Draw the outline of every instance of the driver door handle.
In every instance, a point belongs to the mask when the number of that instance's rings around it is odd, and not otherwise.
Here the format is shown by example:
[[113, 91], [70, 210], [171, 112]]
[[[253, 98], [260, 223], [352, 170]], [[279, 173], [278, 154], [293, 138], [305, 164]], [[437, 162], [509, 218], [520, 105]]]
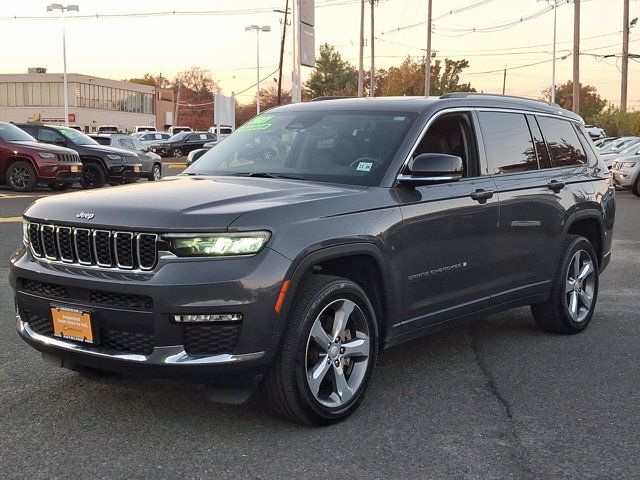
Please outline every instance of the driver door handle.
[[477, 201], [482, 204], [485, 203], [489, 199], [493, 197], [494, 193], [494, 191], [490, 191], [482, 189], [477, 189], [477, 190], [471, 193], [470, 196], [472, 199]]

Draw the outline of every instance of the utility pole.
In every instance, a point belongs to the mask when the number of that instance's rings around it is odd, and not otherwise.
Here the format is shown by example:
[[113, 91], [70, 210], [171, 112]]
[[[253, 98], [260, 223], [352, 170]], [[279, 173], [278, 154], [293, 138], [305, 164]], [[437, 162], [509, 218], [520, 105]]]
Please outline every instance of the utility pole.
[[[288, 17], [289, 7], [289, 0], [286, 0], [284, 14], [284, 21], [282, 33], [280, 52], [279, 62], [278, 87], [278, 97], [277, 104], [281, 106], [282, 100], [282, 84], [283, 62], [284, 52], [286, 33]], [[282, 11], [276, 10], [278, 12]]]
[[432, 23], [432, 0], [428, 0], [427, 38], [427, 49], [425, 63], [425, 85], [424, 94], [426, 98], [430, 95], [431, 87], [430, 69], [431, 61], [431, 45]]
[[580, 72], [579, 62], [580, 58], [580, 0], [574, 0], [574, 37], [573, 60], [573, 94], [572, 111], [578, 115], [580, 111]]
[[556, 49], [557, 27], [557, 0], [553, 0], [554, 4], [553, 6], [554, 10], [554, 19], [553, 50], [552, 81], [551, 92], [551, 103], [556, 103]]
[[300, 75], [300, 69], [299, 38], [299, 20], [300, 0], [293, 0], [292, 5], [292, 23], [293, 45], [292, 53], [293, 53], [292, 89], [292, 103], [298, 103], [302, 101], [302, 89]]
[[176, 102], [174, 120], [173, 124], [177, 126], [179, 125], [178, 120], [178, 119], [180, 100], [181, 87], [182, 83], [181, 79], [178, 79], [178, 86]]
[[375, 14], [375, 9], [374, 2], [377, 0], [370, 0], [371, 4], [371, 30], [370, 34], [371, 38], [371, 68], [370, 75], [371, 79], [370, 92], [369, 96], [373, 98], [375, 95], [375, 24], [374, 20]]
[[624, 0], [623, 23], [623, 40], [622, 63], [621, 71], [622, 75], [621, 82], [621, 89], [620, 110], [625, 113], [627, 109], [627, 93], [628, 71], [629, 45], [629, 34], [630, 30], [629, 17], [629, 0]]
[[502, 95], [505, 95], [506, 87], [507, 68], [507, 66], [505, 66], [505, 67], [503, 77], [503, 82]]
[[363, 66], [364, 44], [364, 28], [365, 6], [365, 0], [361, 0], [360, 25], [359, 55], [359, 61], [358, 84], [358, 97], [363, 97], [364, 73]]

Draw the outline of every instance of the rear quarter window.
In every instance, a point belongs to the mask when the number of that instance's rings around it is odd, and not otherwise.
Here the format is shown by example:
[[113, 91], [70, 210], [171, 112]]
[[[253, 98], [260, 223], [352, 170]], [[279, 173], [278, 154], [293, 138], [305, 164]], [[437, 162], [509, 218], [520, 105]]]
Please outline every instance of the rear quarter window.
[[584, 148], [580, 142], [576, 131], [571, 122], [567, 120], [549, 117], [539, 116], [538, 122], [548, 147], [554, 167], [586, 164], [587, 159]]

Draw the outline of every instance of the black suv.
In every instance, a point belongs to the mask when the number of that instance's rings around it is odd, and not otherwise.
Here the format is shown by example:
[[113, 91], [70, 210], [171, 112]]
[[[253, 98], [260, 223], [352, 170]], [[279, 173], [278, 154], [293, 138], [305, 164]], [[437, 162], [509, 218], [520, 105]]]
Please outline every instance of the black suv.
[[40, 142], [67, 147], [75, 151], [79, 154], [83, 164], [82, 175], [80, 182], [84, 188], [98, 188], [104, 186], [107, 182], [113, 185], [135, 182], [141, 176], [141, 165], [137, 155], [126, 150], [103, 146], [83, 133], [71, 128], [33, 124], [15, 124]]
[[[610, 259], [616, 200], [610, 175], [590, 142], [579, 117], [554, 105], [522, 99], [476, 94], [451, 94], [438, 98], [339, 99], [282, 106], [250, 120], [178, 177], [156, 183], [39, 199], [24, 213], [24, 244], [11, 259], [10, 284], [15, 290], [18, 332], [25, 341], [62, 367], [198, 379], [211, 382], [226, 400], [243, 401], [259, 383], [278, 413], [307, 424], [328, 424], [346, 417], [360, 405], [372, 377], [379, 351], [461, 320], [529, 304], [540, 328], [566, 334], [581, 332], [592, 322], [601, 274]], [[266, 158], [245, 147], [267, 133], [274, 138], [275, 153]]]
[[151, 144], [150, 148], [152, 152], [164, 157], [170, 156], [178, 158], [183, 156], [194, 150], [203, 148], [204, 144], [216, 140], [215, 134], [206, 132], [188, 132], [184, 131], [176, 134], [165, 141], [161, 141]]

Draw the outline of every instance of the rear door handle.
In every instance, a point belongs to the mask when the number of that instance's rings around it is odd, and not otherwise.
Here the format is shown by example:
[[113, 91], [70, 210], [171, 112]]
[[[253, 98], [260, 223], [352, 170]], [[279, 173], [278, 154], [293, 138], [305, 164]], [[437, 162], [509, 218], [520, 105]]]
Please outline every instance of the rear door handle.
[[565, 187], [565, 182], [553, 180], [547, 184], [547, 188], [557, 193]]
[[477, 190], [471, 193], [470, 196], [472, 199], [477, 201], [482, 204], [486, 203], [487, 200], [493, 197], [494, 193], [494, 191], [490, 191], [482, 189], [477, 189]]

